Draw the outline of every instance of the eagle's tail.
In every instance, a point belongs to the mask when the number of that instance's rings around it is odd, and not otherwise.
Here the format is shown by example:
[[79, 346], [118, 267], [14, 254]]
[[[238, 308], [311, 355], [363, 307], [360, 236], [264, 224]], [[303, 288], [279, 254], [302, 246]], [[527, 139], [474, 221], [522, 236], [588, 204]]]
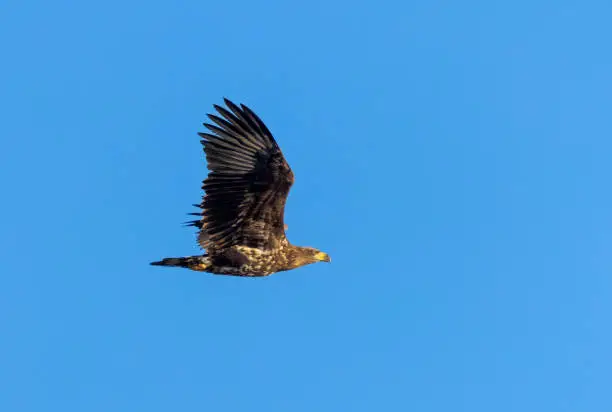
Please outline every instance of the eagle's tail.
[[160, 266], [182, 267], [197, 271], [206, 271], [211, 265], [210, 259], [205, 255], [203, 256], [177, 257], [178, 258], [165, 258], [160, 261], [155, 262], [151, 262], [151, 265]]

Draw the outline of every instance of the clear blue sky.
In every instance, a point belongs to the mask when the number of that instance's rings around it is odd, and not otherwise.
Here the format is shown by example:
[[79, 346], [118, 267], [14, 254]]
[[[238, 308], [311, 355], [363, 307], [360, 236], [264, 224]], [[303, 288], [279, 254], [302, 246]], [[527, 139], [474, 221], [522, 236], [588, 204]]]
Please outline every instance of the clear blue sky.
[[[2, 187], [0, 249], [0, 411], [122, 412], [145, 411], [331, 411], [599, 412], [612, 410], [612, 259], [612, 106], [611, 3], [606, 1], [344, 1], [278, 2], [21, 1], [9, 0], [0, 6], [2, 148], [0, 152]], [[278, 140], [297, 177], [286, 208], [290, 241], [328, 251], [333, 261], [262, 279], [231, 278], [149, 266], [153, 259], [198, 253], [193, 230], [180, 226], [201, 196], [200, 185], [206, 171], [198, 135], [207, 112], [225, 96], [249, 105], [264, 119]]]

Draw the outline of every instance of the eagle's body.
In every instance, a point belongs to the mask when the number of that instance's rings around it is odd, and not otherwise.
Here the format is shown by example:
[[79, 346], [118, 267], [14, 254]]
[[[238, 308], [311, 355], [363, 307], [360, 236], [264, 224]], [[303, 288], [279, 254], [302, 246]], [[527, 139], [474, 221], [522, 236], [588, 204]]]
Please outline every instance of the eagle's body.
[[226, 98], [225, 103], [230, 110], [214, 105], [221, 116], [207, 115], [214, 124], [203, 124], [213, 133], [200, 133], [210, 173], [202, 185], [205, 192], [201, 205], [200, 219], [189, 223], [199, 228], [198, 242], [207, 253], [203, 255], [180, 258], [167, 258], [152, 265], [185, 267], [193, 270], [220, 274], [240, 276], [266, 276], [272, 273], [289, 270], [319, 261], [330, 261], [328, 255], [313, 248], [292, 246], [285, 237], [284, 210], [287, 197], [294, 180], [294, 176], [279, 147], [265, 124], [245, 105], [237, 106]]

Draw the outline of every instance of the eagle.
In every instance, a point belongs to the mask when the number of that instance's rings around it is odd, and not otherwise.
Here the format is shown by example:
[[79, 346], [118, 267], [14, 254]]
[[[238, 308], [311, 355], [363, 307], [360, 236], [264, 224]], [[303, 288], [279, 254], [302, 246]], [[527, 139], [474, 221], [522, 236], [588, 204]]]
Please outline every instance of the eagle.
[[213, 105], [218, 114], [208, 114], [211, 123], [203, 123], [210, 133], [198, 133], [201, 139], [209, 172], [202, 186], [204, 193], [201, 203], [197, 205], [202, 211], [193, 214], [200, 218], [187, 224], [198, 228], [197, 242], [206, 253], [196, 256], [165, 258], [150, 265], [178, 267], [215, 274], [249, 277], [261, 277], [318, 262], [331, 262], [329, 255], [315, 248], [295, 246], [288, 242], [285, 232], [284, 213], [287, 198], [294, 181], [294, 175], [273, 135], [259, 117], [244, 104], [237, 105], [225, 98], [226, 108], [217, 105]]

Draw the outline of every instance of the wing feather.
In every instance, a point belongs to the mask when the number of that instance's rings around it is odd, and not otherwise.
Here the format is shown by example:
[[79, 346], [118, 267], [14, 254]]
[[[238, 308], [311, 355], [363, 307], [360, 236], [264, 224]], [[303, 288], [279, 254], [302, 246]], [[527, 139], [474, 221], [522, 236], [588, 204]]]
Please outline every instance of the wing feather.
[[198, 238], [199, 244], [210, 252], [236, 245], [242, 245], [264, 249], [275, 249], [285, 237], [284, 210], [287, 196], [294, 180], [294, 176], [279, 147], [268, 128], [254, 112], [245, 105], [238, 105], [225, 98], [225, 104], [229, 110], [217, 105], [213, 105], [219, 115], [209, 114], [208, 117], [212, 123], [203, 123], [210, 133], [200, 133], [210, 175], [204, 180], [202, 188], [205, 192], [201, 205], [201, 220], [190, 223], [201, 229]]

